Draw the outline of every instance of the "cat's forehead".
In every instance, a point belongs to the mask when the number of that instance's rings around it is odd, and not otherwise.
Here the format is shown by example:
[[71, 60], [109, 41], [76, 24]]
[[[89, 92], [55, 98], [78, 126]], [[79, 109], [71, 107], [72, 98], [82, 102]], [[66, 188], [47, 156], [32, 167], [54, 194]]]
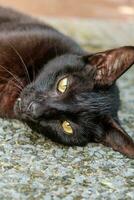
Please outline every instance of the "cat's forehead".
[[61, 70], [65, 70], [66, 72], [66, 69], [71, 70], [78, 70], [84, 67], [85, 64], [82, 58], [82, 56], [75, 55], [69, 54], [64, 54], [66, 55], [62, 55], [55, 58], [50, 61], [44, 66], [43, 71], [48, 72], [48, 73], [51, 72], [56, 71], [54, 72]]
[[50, 85], [57, 80], [57, 78], [62, 76], [71, 74], [72, 76], [72, 73], [82, 71], [85, 65], [85, 64], [81, 56], [68, 54], [65, 54], [52, 59], [48, 63], [44, 65], [41, 71], [37, 77], [36, 79], [36, 83], [39, 84], [42, 82], [43, 85]]

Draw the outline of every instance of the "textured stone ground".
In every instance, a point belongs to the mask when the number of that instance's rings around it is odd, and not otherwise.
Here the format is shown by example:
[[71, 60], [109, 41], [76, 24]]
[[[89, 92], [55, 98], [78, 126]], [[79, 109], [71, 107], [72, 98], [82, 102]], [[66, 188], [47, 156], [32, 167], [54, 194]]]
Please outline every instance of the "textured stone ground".
[[[15, 200], [34, 200], [32, 199], [57, 200], [63, 199], [66, 200], [87, 200], [92, 199], [98, 200], [103, 199], [110, 200], [129, 200], [134, 199], [134, 160], [129, 159], [114, 151], [101, 145], [90, 144], [83, 148], [78, 147], [70, 148], [55, 144], [42, 136], [32, 132], [27, 126], [17, 121], [8, 121], [0, 119], [0, 200], [12, 199]], [[134, 45], [134, 36], [133, 38], [134, 26], [132, 23], [122, 24], [110, 22], [96, 21], [67, 21], [47, 20], [64, 32], [75, 38], [83, 47], [95, 51], [118, 46], [121, 45]], [[118, 82], [121, 92], [122, 106], [119, 114], [122, 121], [123, 125], [130, 135], [134, 136], [134, 68], [131, 68]]]

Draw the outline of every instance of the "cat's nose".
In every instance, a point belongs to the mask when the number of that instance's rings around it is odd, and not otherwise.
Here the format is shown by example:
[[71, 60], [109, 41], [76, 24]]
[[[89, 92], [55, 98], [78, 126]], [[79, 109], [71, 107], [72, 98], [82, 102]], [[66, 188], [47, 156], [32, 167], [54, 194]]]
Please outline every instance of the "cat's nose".
[[30, 102], [30, 103], [27, 108], [27, 114], [30, 114], [32, 116], [30, 117], [36, 118], [40, 117], [42, 115], [42, 111], [41, 106], [39, 103], [35, 102]]

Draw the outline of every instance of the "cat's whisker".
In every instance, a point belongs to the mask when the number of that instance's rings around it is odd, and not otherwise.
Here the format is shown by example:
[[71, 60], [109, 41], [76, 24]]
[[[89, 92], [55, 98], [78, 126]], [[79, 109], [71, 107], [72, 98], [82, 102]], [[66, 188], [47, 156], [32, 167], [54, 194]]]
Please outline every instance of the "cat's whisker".
[[[21, 92], [23, 88], [21, 87], [19, 86], [21, 85], [16, 84], [18, 83], [13, 82], [15, 86], [19, 89], [19, 92]], [[8, 81], [12, 80], [11, 79], [5, 78], [0, 76], [0, 79]]]
[[19, 90], [21, 92], [23, 88], [18, 86], [14, 81], [14, 84]]
[[33, 59], [30, 57], [32, 64], [31, 63], [32, 67], [32, 77], [33, 75], [32, 80], [33, 81], [35, 81], [36, 76], [35, 71], [35, 67]]
[[23, 85], [21, 83], [14, 74], [4, 67], [5, 66], [0, 65], [1, 69], [2, 68], [10, 74], [14, 79], [15, 80], [16, 80], [19, 85], [20, 88], [23, 89]]
[[25, 71], [25, 73], [30, 84], [31, 82], [31, 81], [27, 67], [22, 57], [16, 48], [10, 43], [9, 44], [10, 46], [14, 51], [19, 58], [24, 67]]

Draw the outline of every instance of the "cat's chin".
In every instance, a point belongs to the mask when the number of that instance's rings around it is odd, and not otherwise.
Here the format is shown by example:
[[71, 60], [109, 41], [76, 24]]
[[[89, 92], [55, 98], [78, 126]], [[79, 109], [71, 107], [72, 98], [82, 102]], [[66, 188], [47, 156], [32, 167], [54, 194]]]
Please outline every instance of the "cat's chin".
[[15, 103], [13, 109], [14, 113], [16, 118], [21, 118], [21, 111], [19, 107], [19, 98], [18, 98]]

